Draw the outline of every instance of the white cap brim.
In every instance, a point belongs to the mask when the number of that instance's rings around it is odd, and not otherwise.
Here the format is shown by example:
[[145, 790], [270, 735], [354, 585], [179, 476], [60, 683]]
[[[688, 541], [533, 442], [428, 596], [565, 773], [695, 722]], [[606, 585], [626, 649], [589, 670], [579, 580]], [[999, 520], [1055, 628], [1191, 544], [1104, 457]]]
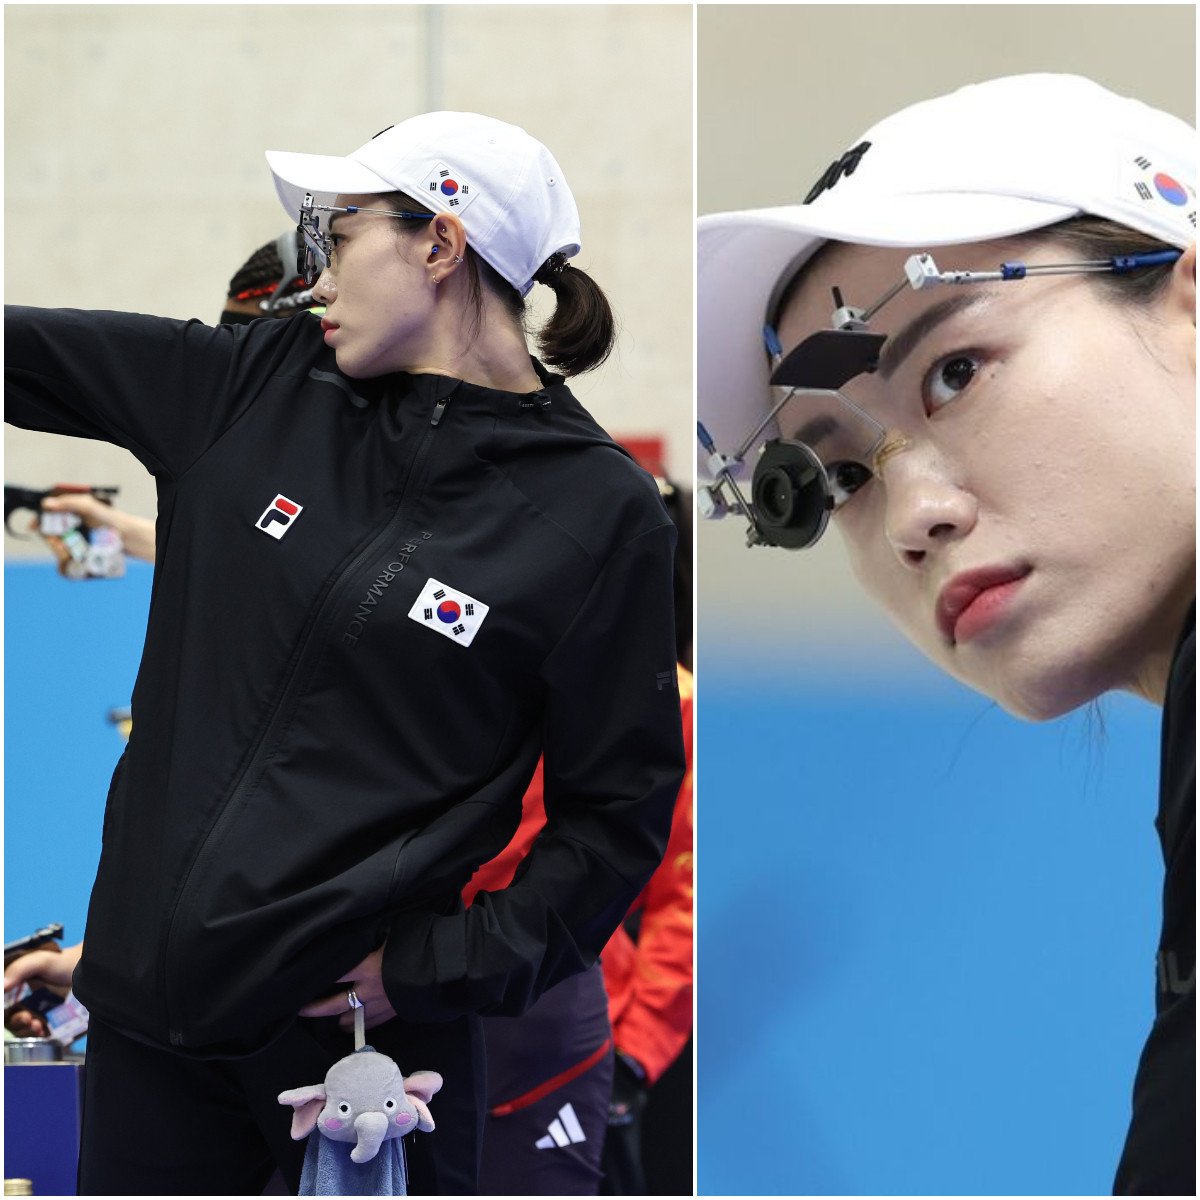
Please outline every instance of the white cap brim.
[[312, 194], [317, 203], [332, 205], [337, 195], [373, 194], [398, 190], [394, 186], [355, 160], [343, 157], [267, 150], [266, 155], [280, 200], [292, 220], [297, 220], [306, 194]]

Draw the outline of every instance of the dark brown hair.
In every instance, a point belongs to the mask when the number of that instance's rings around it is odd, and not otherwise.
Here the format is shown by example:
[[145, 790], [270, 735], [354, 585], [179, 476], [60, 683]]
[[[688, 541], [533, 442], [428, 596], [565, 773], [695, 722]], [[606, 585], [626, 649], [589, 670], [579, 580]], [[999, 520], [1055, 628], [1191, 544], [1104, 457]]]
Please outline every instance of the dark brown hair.
[[584, 271], [571, 265], [562, 254], [552, 254], [533, 276], [535, 282], [548, 286], [556, 295], [555, 313], [536, 338], [540, 353], [545, 362], [570, 376], [598, 367], [609, 356], [615, 340], [615, 323], [611, 308], [602, 290]]
[[[535, 282], [548, 286], [556, 295], [556, 307], [551, 319], [535, 336], [540, 358], [547, 365], [569, 376], [577, 375], [597, 367], [609, 356], [615, 341], [615, 322], [609, 303], [599, 286], [583, 271], [570, 265], [563, 255], [552, 255], [533, 276]], [[485, 287], [501, 301], [506, 312], [525, 329], [526, 303], [518, 291], [468, 245], [465, 257], [469, 283], [469, 295], [474, 314], [472, 336], [477, 336], [482, 322], [483, 300], [481, 288]], [[382, 196], [390, 209], [430, 216], [431, 221], [437, 214], [401, 191]], [[420, 222], [400, 219], [395, 222], [400, 230], [411, 235], [425, 230]]]
[[[1034, 244], [1045, 240], [1061, 245], [1083, 260], [1107, 259], [1119, 256], [1157, 251], [1171, 248], [1160, 239], [1107, 219], [1090, 215], [1081, 215], [1025, 235]], [[1092, 278], [1112, 299], [1127, 303], [1149, 303], [1157, 299], [1167, 286], [1174, 264], [1139, 269], [1126, 274], [1098, 273]]]

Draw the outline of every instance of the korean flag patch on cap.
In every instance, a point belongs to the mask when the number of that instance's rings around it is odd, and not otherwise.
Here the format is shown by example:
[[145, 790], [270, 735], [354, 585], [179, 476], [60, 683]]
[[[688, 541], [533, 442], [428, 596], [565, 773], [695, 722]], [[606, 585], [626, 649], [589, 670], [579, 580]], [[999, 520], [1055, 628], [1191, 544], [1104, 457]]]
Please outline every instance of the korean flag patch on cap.
[[438, 632], [463, 646], [469, 646], [489, 610], [489, 606], [430, 577], [408, 614], [410, 618]]
[[439, 198], [449, 210], [459, 212], [464, 211], [477, 193], [471, 184], [463, 177], [462, 173], [439, 161], [431, 167], [424, 182], [424, 190], [430, 196]]

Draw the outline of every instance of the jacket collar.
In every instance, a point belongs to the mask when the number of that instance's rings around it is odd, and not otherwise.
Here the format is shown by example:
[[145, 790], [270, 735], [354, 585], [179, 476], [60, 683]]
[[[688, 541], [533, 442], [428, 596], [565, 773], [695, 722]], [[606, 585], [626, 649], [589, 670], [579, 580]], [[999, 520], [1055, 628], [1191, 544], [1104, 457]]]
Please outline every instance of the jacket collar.
[[355, 384], [392, 384], [401, 402], [405, 396], [412, 395], [427, 403], [454, 396], [456, 404], [466, 402], [472, 407], [497, 412], [551, 407], [557, 399], [570, 396], [564, 377], [550, 371], [531, 355], [531, 364], [543, 386], [539, 390], [523, 393], [491, 388], [440, 374], [399, 372], [380, 381], [370, 380], [354, 381]]

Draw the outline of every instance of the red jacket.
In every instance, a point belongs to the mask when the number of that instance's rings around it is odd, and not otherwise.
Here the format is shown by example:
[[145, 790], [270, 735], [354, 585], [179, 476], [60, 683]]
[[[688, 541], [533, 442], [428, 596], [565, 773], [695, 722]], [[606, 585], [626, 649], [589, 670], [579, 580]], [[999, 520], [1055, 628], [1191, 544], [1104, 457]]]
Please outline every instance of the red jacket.
[[[683, 667], [678, 668], [687, 770], [676, 800], [669, 840], [663, 861], [630, 910], [642, 913], [638, 941], [634, 939], [620, 926], [601, 954], [616, 1049], [634, 1058], [644, 1068], [648, 1083], [655, 1082], [680, 1053], [692, 1031], [693, 937], [693, 718], [694, 680]], [[506, 887], [545, 823], [541, 761], [523, 799], [521, 822], [512, 840], [502, 853], [478, 869], [462, 894], [468, 905], [479, 891], [493, 891]]]

